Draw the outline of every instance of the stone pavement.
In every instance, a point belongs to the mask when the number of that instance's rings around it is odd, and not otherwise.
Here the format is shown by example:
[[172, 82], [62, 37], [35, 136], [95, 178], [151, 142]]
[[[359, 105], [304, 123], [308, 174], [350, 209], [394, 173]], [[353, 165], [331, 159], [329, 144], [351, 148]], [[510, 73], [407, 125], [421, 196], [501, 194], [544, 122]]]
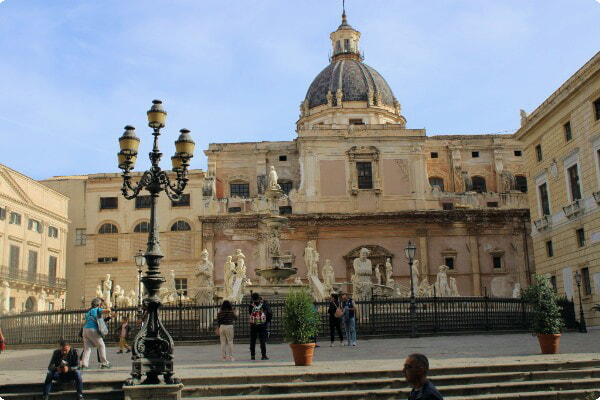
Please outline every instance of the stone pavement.
[[[248, 343], [236, 344], [233, 351], [238, 359], [234, 362], [221, 362], [220, 357], [220, 346], [216, 344], [177, 346], [175, 353], [176, 376], [183, 378], [222, 375], [285, 374], [291, 372], [302, 372], [301, 368], [314, 372], [400, 369], [406, 355], [413, 352], [421, 352], [430, 357], [431, 368], [485, 364], [508, 364], [518, 362], [570, 361], [600, 359], [600, 328], [585, 334], [570, 332], [562, 334], [559, 355], [541, 355], [537, 339], [530, 334], [497, 334], [424, 337], [415, 339], [403, 338], [359, 340], [357, 347], [329, 347], [329, 342], [321, 342], [322, 347], [315, 349], [314, 365], [310, 367], [294, 367], [289, 346], [283, 343], [268, 345], [269, 361], [249, 361]], [[14, 349], [0, 353], [0, 383], [23, 383], [43, 381], [51, 353], [50, 349]], [[131, 365], [130, 354], [115, 354], [118, 348], [108, 347], [108, 360], [114, 365], [112, 370], [100, 370], [93, 354], [90, 364], [92, 369], [84, 372], [84, 381], [125, 380], [129, 375]]]

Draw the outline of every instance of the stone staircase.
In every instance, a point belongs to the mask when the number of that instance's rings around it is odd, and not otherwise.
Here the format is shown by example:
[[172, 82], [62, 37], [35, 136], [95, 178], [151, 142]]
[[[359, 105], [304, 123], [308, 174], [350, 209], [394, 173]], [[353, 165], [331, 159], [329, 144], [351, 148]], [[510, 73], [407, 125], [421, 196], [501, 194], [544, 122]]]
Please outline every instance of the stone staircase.
[[[432, 369], [430, 378], [447, 400], [507, 400], [511, 399], [530, 400], [546, 399], [561, 400], [596, 400], [600, 395], [600, 360], [588, 361], [545, 363], [520, 363], [508, 365], [473, 366], [465, 367]], [[268, 374], [258, 368], [255, 372], [246, 368], [243, 375], [209, 377], [184, 379], [183, 398], [191, 400], [234, 400], [238, 399], [253, 400], [282, 399], [407, 399], [408, 389], [401, 373], [397, 370], [346, 372], [301, 372], [289, 374]], [[85, 399], [90, 400], [123, 400], [122, 382], [85, 382]], [[40, 400], [41, 384], [28, 385], [0, 385], [0, 396], [5, 400]], [[58, 400], [74, 398], [72, 385], [56, 385], [51, 399]]]

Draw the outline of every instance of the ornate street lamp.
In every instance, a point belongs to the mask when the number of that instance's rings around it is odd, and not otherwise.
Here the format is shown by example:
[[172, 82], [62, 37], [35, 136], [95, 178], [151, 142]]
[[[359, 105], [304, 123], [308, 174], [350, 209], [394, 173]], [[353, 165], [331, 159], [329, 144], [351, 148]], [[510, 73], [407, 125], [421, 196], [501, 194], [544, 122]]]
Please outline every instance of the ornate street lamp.
[[173, 364], [173, 354], [174, 344], [172, 338], [160, 321], [158, 310], [161, 304], [158, 294], [164, 279], [160, 272], [160, 263], [163, 257], [159, 244], [159, 229], [157, 213], [157, 205], [159, 194], [164, 191], [170, 200], [179, 201], [188, 181], [188, 172], [189, 160], [193, 157], [194, 145], [189, 129], [180, 129], [180, 135], [175, 144], [176, 150], [175, 155], [171, 157], [174, 176], [162, 170], [159, 165], [162, 155], [158, 147], [158, 138], [161, 134], [160, 129], [164, 127], [167, 113], [163, 108], [161, 100], [153, 100], [153, 105], [147, 113], [149, 125], [153, 130], [154, 141], [152, 150], [149, 154], [151, 166], [149, 170], [145, 171], [138, 182], [132, 183], [131, 172], [135, 164], [140, 140], [135, 133], [135, 128], [129, 125], [125, 127], [125, 131], [119, 139], [120, 149], [118, 156], [119, 168], [122, 169], [123, 185], [121, 190], [124, 197], [129, 200], [136, 198], [144, 188], [151, 195], [150, 224], [147, 249], [143, 256], [148, 267], [142, 281], [147, 291], [147, 295], [142, 302], [147, 312], [146, 320], [135, 338], [132, 353], [133, 362], [131, 376], [126, 384], [131, 385], [140, 383], [142, 376], [147, 375], [144, 384], [158, 384], [160, 375], [164, 376], [165, 383], [172, 384], [180, 382], [174, 377]]
[[414, 290], [414, 285], [412, 268], [416, 252], [416, 247], [409, 240], [407, 247], [404, 249], [406, 258], [407, 258], [409, 266], [411, 295], [410, 298], [410, 312], [411, 330], [410, 337], [414, 338], [418, 337], [416, 322], [416, 306]]
[[575, 273], [575, 279], [578, 289], [579, 300], [580, 312], [580, 317], [579, 332], [583, 333], [587, 333], [586, 323], [585, 321], [583, 309], [582, 304], [581, 290], [580, 289], [582, 277], [578, 270]]
[[138, 268], [137, 273], [138, 271], [138, 294], [137, 313], [138, 321], [141, 321], [143, 316], [142, 297], [142, 279], [143, 267], [145, 264], [145, 256], [141, 248], [134, 257], [136, 265]]

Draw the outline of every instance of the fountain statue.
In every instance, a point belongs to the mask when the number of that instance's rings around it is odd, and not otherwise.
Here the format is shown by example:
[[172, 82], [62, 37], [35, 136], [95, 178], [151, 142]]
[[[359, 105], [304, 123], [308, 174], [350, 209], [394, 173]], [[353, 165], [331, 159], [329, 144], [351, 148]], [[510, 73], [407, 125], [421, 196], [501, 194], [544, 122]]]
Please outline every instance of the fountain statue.
[[197, 270], [196, 274], [198, 281], [198, 288], [195, 297], [198, 303], [203, 304], [207, 304], [213, 301], [214, 291], [214, 283], [213, 279], [214, 265], [209, 259], [208, 251], [205, 249], [201, 252], [200, 261], [197, 265]]
[[353, 263], [354, 271], [354, 275], [352, 276], [353, 290], [353, 298], [357, 301], [369, 299], [371, 295], [372, 281], [371, 279], [373, 270], [371, 261], [367, 258], [369, 253], [368, 248], [362, 248], [359, 254], [359, 258], [354, 259]]

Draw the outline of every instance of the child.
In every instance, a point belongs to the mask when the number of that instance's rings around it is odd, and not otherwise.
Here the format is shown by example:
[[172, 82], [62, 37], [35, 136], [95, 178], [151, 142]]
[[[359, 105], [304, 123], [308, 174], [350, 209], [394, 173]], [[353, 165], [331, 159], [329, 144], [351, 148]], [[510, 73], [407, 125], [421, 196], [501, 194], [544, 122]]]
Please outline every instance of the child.
[[123, 353], [123, 349], [126, 348], [127, 349], [126, 353], [129, 353], [131, 350], [127, 343], [127, 339], [130, 329], [130, 327], [128, 323], [128, 317], [124, 316], [123, 316], [121, 320], [122, 321], [120, 331], [119, 350], [116, 354], [121, 354]]

